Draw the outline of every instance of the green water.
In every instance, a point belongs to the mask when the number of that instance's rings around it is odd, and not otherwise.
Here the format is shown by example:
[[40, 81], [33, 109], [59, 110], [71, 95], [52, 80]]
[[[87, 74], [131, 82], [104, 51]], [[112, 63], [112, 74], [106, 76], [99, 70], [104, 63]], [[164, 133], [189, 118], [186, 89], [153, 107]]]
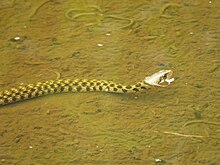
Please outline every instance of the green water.
[[[131, 84], [141, 80], [146, 76], [163, 69], [173, 69], [176, 81], [166, 88], [156, 88], [142, 93], [119, 95], [121, 94], [97, 93], [74, 93], [54, 95], [35, 99], [6, 106], [0, 107], [0, 164], [4, 165], [19, 164], [25, 165], [58, 164], [135, 164], [194, 165], [216, 165], [220, 163], [220, 123], [219, 102], [220, 28], [219, 13], [220, 1], [196, 0], [173, 0], [172, 3], [164, 0], [142, 0], [136, 1], [126, 0], [118, 1], [114, 0], [108, 1], [97, 0], [93, 1], [85, 0], [72, 1], [56, 0], [41, 0], [37, 1], [23, 0], [1, 0], [0, 6], [0, 90], [8, 89], [23, 84], [45, 81], [49, 79], [56, 79], [57, 77], [74, 79], [78, 78], [111, 80], [126, 84]], [[20, 37], [17, 41], [14, 37]]]

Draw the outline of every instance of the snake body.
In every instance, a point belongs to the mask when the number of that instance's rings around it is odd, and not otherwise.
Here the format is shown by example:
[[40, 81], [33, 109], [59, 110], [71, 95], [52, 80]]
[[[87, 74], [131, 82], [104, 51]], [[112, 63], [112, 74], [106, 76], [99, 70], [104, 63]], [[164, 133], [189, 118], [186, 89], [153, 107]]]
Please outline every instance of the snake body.
[[138, 82], [137, 84], [133, 85], [124, 85], [116, 83], [111, 81], [101, 80], [88, 80], [84, 79], [82, 80], [78, 79], [74, 80], [66, 79], [61, 79], [57, 80], [52, 80], [44, 82], [40, 82], [35, 84], [31, 84], [20, 86], [17, 88], [12, 88], [9, 90], [5, 90], [1, 92], [0, 93], [0, 105], [6, 105], [12, 103], [30, 99], [51, 94], [67, 92], [77, 92], [98, 91], [109, 92], [118, 93], [122, 93], [137, 92], [141, 90], [149, 88], [149, 84], [148, 86], [144, 81], [142, 82]]
[[0, 92], [0, 106], [9, 104], [38, 97], [47, 95], [51, 94], [69, 92], [80, 92], [99, 91], [117, 93], [126, 93], [137, 92], [143, 90], [149, 89], [152, 86], [156, 86], [165, 87], [169, 85], [173, 80], [174, 82], [174, 78], [172, 78], [173, 72], [172, 70], [162, 70], [148, 77], [145, 77], [144, 81], [141, 81], [133, 85], [124, 85], [110, 81], [93, 79], [93, 80], [82, 79], [78, 79], [74, 80], [68, 79], [50, 80], [45, 82], [39, 82], [35, 84], [33, 84], [23, 85], [16, 88], [11, 88], [11, 89]]

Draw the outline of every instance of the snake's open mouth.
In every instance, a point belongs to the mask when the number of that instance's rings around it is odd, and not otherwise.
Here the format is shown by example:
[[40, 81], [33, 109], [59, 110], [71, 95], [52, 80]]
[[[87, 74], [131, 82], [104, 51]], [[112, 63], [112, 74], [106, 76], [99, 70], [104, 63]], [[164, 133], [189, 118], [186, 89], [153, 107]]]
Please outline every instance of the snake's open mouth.
[[163, 87], [167, 87], [165, 86], [171, 85], [169, 84], [175, 80], [172, 76], [173, 76], [173, 71], [171, 70], [162, 70], [150, 76], [145, 78], [144, 82], [150, 85], [158, 86]]

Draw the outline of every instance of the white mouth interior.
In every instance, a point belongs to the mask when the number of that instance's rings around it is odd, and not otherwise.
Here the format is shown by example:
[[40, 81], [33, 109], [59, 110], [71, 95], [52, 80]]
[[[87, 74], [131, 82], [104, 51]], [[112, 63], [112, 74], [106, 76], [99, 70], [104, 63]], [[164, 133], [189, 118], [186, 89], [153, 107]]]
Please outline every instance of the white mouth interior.
[[173, 78], [169, 79], [164, 80], [169, 84], [175, 80], [176, 79]]

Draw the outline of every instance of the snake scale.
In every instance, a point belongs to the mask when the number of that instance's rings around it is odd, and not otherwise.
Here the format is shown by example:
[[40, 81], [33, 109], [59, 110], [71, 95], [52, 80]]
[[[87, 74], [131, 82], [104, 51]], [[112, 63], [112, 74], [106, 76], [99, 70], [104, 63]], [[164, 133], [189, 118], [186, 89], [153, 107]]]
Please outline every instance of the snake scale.
[[35, 84], [30, 84], [21, 86], [0, 92], [0, 106], [21, 101], [48, 95], [49, 94], [61, 93], [66, 92], [81, 92], [98, 91], [118, 93], [126, 93], [137, 92], [143, 90], [149, 89], [151, 85], [152, 86], [165, 86], [160, 84], [165, 82], [169, 83], [173, 81], [171, 77], [172, 77], [173, 72], [170, 70], [162, 70], [149, 77], [146, 77], [144, 81], [141, 81], [133, 85], [124, 85], [110, 81], [92, 79], [94, 80], [80, 79], [73, 80], [67, 79], [51, 80], [44, 82], [39, 82]]

